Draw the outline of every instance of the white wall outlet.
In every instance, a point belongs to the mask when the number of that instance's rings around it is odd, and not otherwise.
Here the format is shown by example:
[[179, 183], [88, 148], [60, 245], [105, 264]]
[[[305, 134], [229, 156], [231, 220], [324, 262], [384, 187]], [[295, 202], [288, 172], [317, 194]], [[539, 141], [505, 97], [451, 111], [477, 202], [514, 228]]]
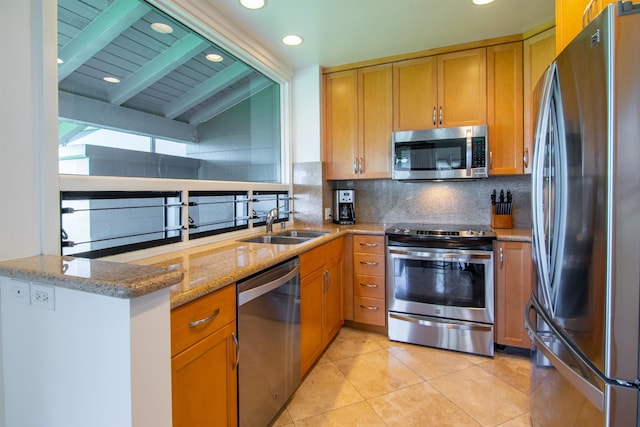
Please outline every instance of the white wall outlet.
[[325, 208], [324, 213], [324, 219], [326, 220], [330, 220], [332, 218], [331, 209], [332, 208]]
[[54, 287], [37, 284], [31, 284], [31, 305], [54, 311], [55, 307], [54, 302], [55, 296]]
[[10, 285], [9, 291], [12, 300], [20, 303], [30, 305], [30, 287], [29, 283], [25, 282], [13, 281]]

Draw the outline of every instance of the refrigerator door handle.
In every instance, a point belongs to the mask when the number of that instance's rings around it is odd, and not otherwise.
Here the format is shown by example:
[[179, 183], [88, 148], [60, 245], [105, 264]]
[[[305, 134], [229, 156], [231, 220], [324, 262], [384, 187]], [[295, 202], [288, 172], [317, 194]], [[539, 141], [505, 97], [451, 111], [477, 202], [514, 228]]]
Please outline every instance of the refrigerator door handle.
[[546, 251], [544, 232], [544, 206], [543, 200], [544, 194], [543, 188], [544, 172], [544, 156], [549, 139], [548, 134], [550, 124], [552, 88], [556, 67], [555, 61], [547, 70], [540, 102], [540, 106], [535, 134], [535, 142], [532, 169], [532, 190], [533, 222], [534, 257], [544, 301], [551, 311], [553, 308], [550, 292], [550, 274], [547, 262], [548, 258]]
[[589, 362], [580, 354], [574, 351], [572, 346], [558, 333], [552, 323], [548, 321], [547, 317], [534, 298], [531, 298], [525, 308], [525, 325], [538, 350], [549, 360], [562, 376], [566, 379], [599, 410], [603, 411], [605, 406], [604, 393], [594, 385], [576, 372], [559, 357], [554, 352], [544, 341], [537, 331], [532, 325], [530, 316], [531, 310], [535, 311], [537, 315], [541, 316], [547, 325], [563, 344], [571, 348], [574, 357], [578, 359], [595, 375], [601, 380], [605, 380], [599, 372], [593, 368]]

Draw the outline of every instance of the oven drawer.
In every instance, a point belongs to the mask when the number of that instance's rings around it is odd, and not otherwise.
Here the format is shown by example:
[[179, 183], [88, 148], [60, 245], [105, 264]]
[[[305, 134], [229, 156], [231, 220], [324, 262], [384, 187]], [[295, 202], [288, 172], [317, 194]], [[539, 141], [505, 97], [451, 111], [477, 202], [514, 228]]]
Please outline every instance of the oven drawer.
[[354, 280], [354, 295], [356, 296], [373, 298], [384, 299], [385, 297], [385, 280], [384, 276], [355, 275]]
[[382, 254], [374, 254], [354, 253], [354, 272], [356, 275], [385, 276], [385, 256]]
[[357, 322], [371, 325], [384, 326], [385, 324], [386, 313], [384, 300], [375, 298], [359, 297], [355, 296], [354, 299], [354, 320]]

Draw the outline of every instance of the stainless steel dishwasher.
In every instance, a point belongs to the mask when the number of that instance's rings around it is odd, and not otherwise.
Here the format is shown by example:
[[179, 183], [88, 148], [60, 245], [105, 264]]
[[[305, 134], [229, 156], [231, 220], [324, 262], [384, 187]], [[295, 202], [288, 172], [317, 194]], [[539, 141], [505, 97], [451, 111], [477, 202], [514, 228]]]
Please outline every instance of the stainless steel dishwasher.
[[271, 423], [301, 382], [300, 359], [300, 295], [299, 262], [296, 257], [238, 283], [238, 336], [241, 353], [238, 369], [239, 383], [239, 424], [243, 427], [265, 427]]

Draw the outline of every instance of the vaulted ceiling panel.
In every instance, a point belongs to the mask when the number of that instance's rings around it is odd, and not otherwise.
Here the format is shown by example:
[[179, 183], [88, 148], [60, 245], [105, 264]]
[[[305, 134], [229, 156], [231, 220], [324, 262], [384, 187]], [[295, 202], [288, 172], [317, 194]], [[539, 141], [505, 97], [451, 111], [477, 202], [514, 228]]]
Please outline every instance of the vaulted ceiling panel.
[[[212, 112], [225, 110], [224, 102], [237, 103], [247, 92], [250, 78], [263, 76], [200, 36], [182, 26], [141, 0], [58, 0], [58, 56], [64, 61], [59, 66], [59, 80], [60, 102], [75, 102], [83, 106], [83, 110], [69, 105], [61, 106], [61, 120], [82, 121], [87, 125], [106, 123], [117, 129], [117, 120], [100, 117], [106, 112], [125, 119], [136, 111], [162, 118], [162, 128], [170, 135], [184, 134], [190, 132], [184, 126], [195, 126], [206, 116], [210, 119]], [[151, 29], [154, 22], [171, 26], [172, 31], [164, 33]], [[220, 62], [208, 61], [205, 56], [211, 53], [221, 54], [224, 59]], [[176, 122], [176, 132], [169, 131], [171, 121]], [[115, 83], [105, 82], [105, 76], [118, 79]]]

